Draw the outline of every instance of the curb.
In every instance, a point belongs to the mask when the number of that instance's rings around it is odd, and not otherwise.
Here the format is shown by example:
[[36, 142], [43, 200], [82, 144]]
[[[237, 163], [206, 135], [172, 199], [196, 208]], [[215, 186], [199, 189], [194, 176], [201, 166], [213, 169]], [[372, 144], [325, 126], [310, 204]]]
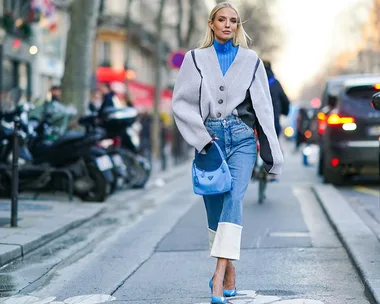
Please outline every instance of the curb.
[[380, 243], [377, 237], [353, 210], [349, 204], [335, 187], [331, 185], [314, 185], [312, 189], [318, 200], [331, 225], [337, 234], [341, 242], [346, 250], [364, 285], [366, 294], [369, 298], [371, 303], [380, 304]]
[[[74, 220], [62, 225], [53, 231], [45, 234], [43, 234], [36, 232], [30, 236], [20, 234], [16, 234], [9, 236], [16, 240], [10, 242], [0, 242], [0, 268], [7, 264], [19, 258], [23, 258], [24, 255], [36, 249], [61, 236], [65, 233], [73, 229], [82, 225], [98, 216], [106, 210], [106, 205], [97, 210], [90, 213], [90, 214], [79, 219]], [[19, 236], [20, 241], [17, 243], [17, 236]]]

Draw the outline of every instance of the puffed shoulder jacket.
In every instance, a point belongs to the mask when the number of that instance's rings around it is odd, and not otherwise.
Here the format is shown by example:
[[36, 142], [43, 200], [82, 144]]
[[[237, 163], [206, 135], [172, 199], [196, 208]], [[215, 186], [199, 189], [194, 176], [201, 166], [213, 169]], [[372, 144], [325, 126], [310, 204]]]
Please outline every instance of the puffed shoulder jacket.
[[276, 134], [274, 124], [274, 115], [267, 77], [263, 63], [260, 59], [253, 82], [253, 75], [259, 56], [253, 51], [240, 46], [233, 62], [224, 76], [220, 68], [215, 48], [211, 47], [194, 50], [197, 67], [195, 64], [190, 50], [186, 53], [175, 83], [172, 104], [174, 119], [181, 134], [187, 143], [200, 152], [212, 139], [204, 125], [206, 118], [221, 118], [238, 113], [237, 109], [247, 97], [249, 92], [255, 118], [254, 126], [258, 133], [260, 145], [260, 155], [264, 162], [267, 172], [280, 175], [282, 169], [283, 157]]

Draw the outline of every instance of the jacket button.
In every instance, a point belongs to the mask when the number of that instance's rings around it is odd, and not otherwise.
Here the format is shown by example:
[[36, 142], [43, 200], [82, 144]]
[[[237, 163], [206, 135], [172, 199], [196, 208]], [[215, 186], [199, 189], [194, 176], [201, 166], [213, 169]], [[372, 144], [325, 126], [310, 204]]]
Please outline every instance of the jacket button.
[[217, 101], [219, 102], [217, 103], [222, 104], [223, 102], [223, 100], [221, 99]]
[[220, 118], [221, 117], [221, 113], [217, 113], [217, 117]]
[[225, 87], [224, 89], [224, 86], [221, 86], [219, 87], [220, 91], [224, 91]]

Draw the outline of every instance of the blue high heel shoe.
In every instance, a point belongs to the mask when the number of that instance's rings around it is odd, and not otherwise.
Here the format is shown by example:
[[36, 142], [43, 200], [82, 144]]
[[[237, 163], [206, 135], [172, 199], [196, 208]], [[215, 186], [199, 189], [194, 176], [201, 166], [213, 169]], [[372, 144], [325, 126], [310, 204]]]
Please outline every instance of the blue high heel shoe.
[[211, 301], [210, 303], [213, 304], [225, 304], [227, 303], [227, 299], [224, 297], [212, 296]]
[[[228, 290], [224, 289], [223, 292], [224, 297], [232, 297], [236, 296], [237, 292], [236, 288], [233, 290]], [[213, 285], [212, 278], [209, 282], [209, 286], [211, 290], [212, 293], [212, 287]]]

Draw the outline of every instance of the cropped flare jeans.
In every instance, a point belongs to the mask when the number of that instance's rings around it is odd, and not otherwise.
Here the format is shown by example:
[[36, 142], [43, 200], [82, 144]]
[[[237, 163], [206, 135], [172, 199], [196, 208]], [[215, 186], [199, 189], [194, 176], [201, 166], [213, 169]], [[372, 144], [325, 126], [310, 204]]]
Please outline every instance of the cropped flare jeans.
[[[233, 182], [231, 190], [223, 194], [203, 196], [205, 206], [207, 215], [209, 236], [210, 255], [219, 258], [226, 258], [232, 260], [240, 260], [240, 252], [242, 225], [242, 219], [243, 201], [251, 176], [257, 153], [256, 144], [256, 139], [253, 129], [248, 126], [239, 118], [235, 116], [229, 116], [221, 119], [207, 119], [205, 125], [212, 138], [217, 138], [216, 141], [222, 150], [225, 157], [231, 173]], [[211, 146], [206, 155], [196, 153], [196, 160], [198, 165], [208, 170], [213, 170], [220, 166], [220, 157], [216, 147]]]

